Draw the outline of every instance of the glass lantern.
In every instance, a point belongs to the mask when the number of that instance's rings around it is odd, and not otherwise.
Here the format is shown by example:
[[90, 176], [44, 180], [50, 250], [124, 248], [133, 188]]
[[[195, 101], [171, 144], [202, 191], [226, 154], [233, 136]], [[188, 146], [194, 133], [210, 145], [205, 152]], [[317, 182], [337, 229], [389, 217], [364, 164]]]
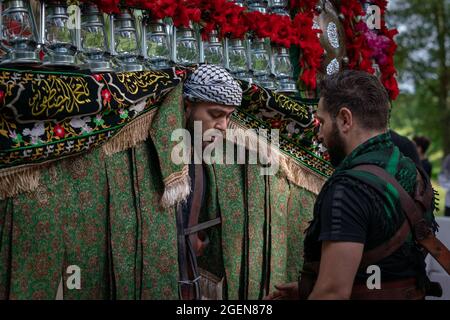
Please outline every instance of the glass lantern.
[[175, 32], [176, 54], [176, 62], [183, 65], [195, 64], [199, 62], [199, 52], [198, 43], [193, 26], [190, 23], [189, 27], [182, 27], [176, 28]]
[[0, 2], [0, 45], [1, 49], [5, 54], [1, 64], [18, 63], [40, 63], [38, 51], [38, 34], [34, 17], [29, 1], [23, 1], [19, 0], [9, 1], [5, 0]]
[[261, 84], [260, 82], [268, 81], [266, 80], [270, 74], [270, 58], [268, 49], [266, 43], [265, 39], [255, 38], [251, 40], [251, 62], [253, 74], [255, 81]]
[[77, 35], [75, 26], [71, 26], [72, 22], [69, 22], [68, 8], [66, 2], [67, 1], [49, 1], [45, 7], [45, 25], [44, 48], [48, 56], [45, 65], [52, 65], [75, 66], [76, 62], [77, 46]]
[[228, 49], [228, 66], [232, 75], [237, 78], [250, 82], [253, 82], [249, 74], [248, 67], [248, 60], [247, 51], [244, 45], [244, 41], [239, 39], [230, 39]]
[[280, 93], [284, 93], [290, 95], [294, 95], [297, 93], [296, 84], [292, 76], [293, 72], [289, 53], [289, 49], [281, 46], [273, 46], [274, 56], [274, 69], [276, 80], [277, 78], [278, 87], [276, 91]]
[[204, 52], [205, 62], [207, 63], [219, 65], [223, 65], [224, 61], [223, 49], [223, 45], [219, 39], [218, 30], [214, 30], [210, 33], [209, 37], [209, 41], [204, 44]]
[[[273, 75], [271, 75], [271, 58], [268, 39], [263, 39], [254, 37], [249, 40], [250, 44], [250, 61], [251, 69], [253, 73], [253, 78], [256, 83], [266, 88], [271, 90], [275, 89], [275, 84], [273, 80]], [[267, 1], [253, 0], [248, 0], [247, 3], [250, 11], [253, 11], [263, 13], [267, 13]]]
[[143, 19], [143, 26], [142, 30], [144, 30], [143, 55], [147, 65], [151, 69], [163, 69], [171, 67], [171, 54], [169, 36], [167, 32], [166, 26], [163, 20], [152, 21], [148, 16]]
[[97, 5], [93, 3], [89, 3], [82, 7], [81, 24], [81, 48], [83, 56], [87, 63], [85, 67], [89, 69], [93, 72], [107, 72], [112, 71], [112, 66], [110, 60], [110, 53], [108, 49], [103, 15], [99, 10]]
[[[273, 44], [272, 46], [273, 68], [273, 72], [275, 75], [277, 82], [277, 88], [276, 92], [281, 93], [288, 95], [297, 95], [296, 83], [293, 77], [293, 70], [290, 58], [289, 49], [284, 47]], [[269, 5], [270, 11], [275, 14], [289, 17], [288, 9], [288, 0], [270, 0]]]
[[139, 51], [138, 38], [134, 19], [129, 9], [122, 8], [119, 13], [113, 17], [112, 31], [113, 37], [115, 59], [118, 65], [118, 71], [142, 71], [144, 66], [138, 61]]

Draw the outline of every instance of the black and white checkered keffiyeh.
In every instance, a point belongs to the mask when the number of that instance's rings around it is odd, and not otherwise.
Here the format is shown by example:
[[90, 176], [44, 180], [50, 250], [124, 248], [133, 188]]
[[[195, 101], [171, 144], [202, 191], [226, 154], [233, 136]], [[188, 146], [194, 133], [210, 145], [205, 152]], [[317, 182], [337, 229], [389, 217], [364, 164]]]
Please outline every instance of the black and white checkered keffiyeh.
[[201, 101], [218, 103], [218, 104], [230, 106], [240, 106], [242, 98], [242, 90], [238, 82], [222, 67], [215, 65], [205, 64], [198, 67], [196, 71], [188, 78], [184, 84], [184, 97], [194, 101]]

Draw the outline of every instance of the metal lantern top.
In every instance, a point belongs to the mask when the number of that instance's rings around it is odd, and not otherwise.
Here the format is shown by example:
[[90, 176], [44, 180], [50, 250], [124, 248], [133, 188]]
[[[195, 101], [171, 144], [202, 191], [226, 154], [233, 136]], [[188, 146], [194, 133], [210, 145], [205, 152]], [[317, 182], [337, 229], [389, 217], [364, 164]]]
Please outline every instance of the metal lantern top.
[[208, 40], [209, 45], [222, 45], [220, 39], [219, 40], [219, 35], [217, 30], [212, 30], [208, 36]]
[[224, 56], [223, 47], [222, 43], [219, 38], [218, 31], [216, 30], [212, 30], [208, 36], [208, 40], [209, 41], [204, 44], [205, 48], [204, 50], [205, 62], [215, 64], [222, 65], [224, 62]]
[[167, 36], [165, 25], [162, 19], [156, 20], [151, 20], [147, 18], [146, 21], [147, 33], [156, 36], [156, 35], [161, 36]]
[[247, 3], [248, 7], [250, 11], [256, 11], [262, 13], [267, 13], [267, 1], [259, 0], [248, 0]]
[[181, 41], [196, 41], [195, 33], [191, 25], [190, 27], [179, 27], [177, 30], [177, 39], [179, 39]]
[[129, 9], [121, 9], [119, 15], [118, 13], [115, 17], [114, 23], [115, 21], [115, 26], [118, 30], [123, 31], [135, 32], [136, 31], [133, 17], [130, 12]]
[[89, 3], [82, 7], [81, 26], [84, 27], [100, 27], [104, 28], [104, 21], [103, 16], [99, 9], [97, 5], [92, 3]]
[[290, 16], [287, 8], [288, 6], [288, 0], [273, 0], [269, 1], [269, 7], [271, 12], [279, 15], [286, 16]]

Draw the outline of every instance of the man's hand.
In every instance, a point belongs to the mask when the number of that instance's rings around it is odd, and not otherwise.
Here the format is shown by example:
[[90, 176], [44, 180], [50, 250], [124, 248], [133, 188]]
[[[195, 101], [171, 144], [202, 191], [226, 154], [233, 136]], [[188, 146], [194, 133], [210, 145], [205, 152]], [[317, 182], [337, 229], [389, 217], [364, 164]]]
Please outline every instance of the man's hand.
[[296, 282], [292, 282], [290, 283], [278, 285], [275, 285], [276, 290], [263, 298], [263, 300], [298, 300], [299, 298], [298, 283]]

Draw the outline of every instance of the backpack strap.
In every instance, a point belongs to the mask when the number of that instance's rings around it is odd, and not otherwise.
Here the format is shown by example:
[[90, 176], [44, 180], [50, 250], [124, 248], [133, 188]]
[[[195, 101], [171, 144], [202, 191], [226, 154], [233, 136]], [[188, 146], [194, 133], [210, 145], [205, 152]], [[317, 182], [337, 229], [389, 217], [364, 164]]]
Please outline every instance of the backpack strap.
[[361, 266], [367, 266], [379, 261], [395, 252], [405, 242], [410, 230], [412, 230], [414, 239], [436, 259], [450, 276], [450, 252], [440, 240], [436, 238], [434, 233], [429, 226], [423, 214], [431, 205], [433, 195], [431, 185], [426, 177], [420, 169], [417, 174], [417, 181], [414, 199], [408, 194], [395, 178], [379, 166], [366, 164], [368, 165], [360, 165], [353, 168], [355, 170], [364, 171], [375, 175], [389, 183], [396, 189], [399, 194], [402, 210], [406, 217], [405, 221], [393, 237], [383, 244], [363, 254]]

